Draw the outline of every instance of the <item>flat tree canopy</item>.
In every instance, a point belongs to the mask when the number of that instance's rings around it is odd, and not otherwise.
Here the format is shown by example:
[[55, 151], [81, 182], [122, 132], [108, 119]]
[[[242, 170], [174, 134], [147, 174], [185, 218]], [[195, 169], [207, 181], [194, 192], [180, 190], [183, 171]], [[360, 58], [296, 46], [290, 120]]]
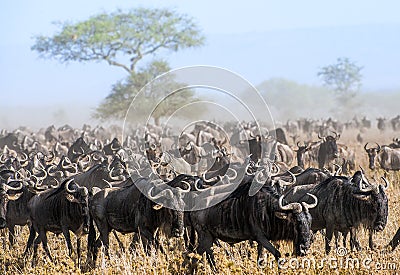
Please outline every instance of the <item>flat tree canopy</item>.
[[[122, 68], [129, 74], [127, 80], [117, 83], [110, 94], [96, 111], [95, 117], [104, 119], [118, 116], [115, 112], [116, 106], [126, 106], [126, 103], [119, 101], [132, 98], [126, 94], [130, 91], [137, 91], [147, 83], [137, 80], [145, 75], [145, 80], [150, 81], [149, 76], [156, 77], [154, 65], [164, 72], [169, 66], [158, 63], [137, 69], [137, 64], [146, 57], [151, 58], [164, 54], [202, 45], [205, 39], [191, 17], [168, 9], [153, 9], [139, 8], [125, 12], [121, 10], [110, 13], [102, 13], [91, 17], [87, 20], [75, 23], [66, 22], [62, 23], [56, 23], [60, 28], [58, 32], [52, 36], [45, 36], [41, 35], [34, 37], [35, 43], [30, 49], [37, 51], [42, 58], [54, 59], [62, 63], [68, 63], [73, 61], [82, 62], [96, 62], [105, 61], [110, 65]], [[193, 94], [189, 93], [187, 97], [188, 102], [191, 102]], [[167, 114], [162, 112], [157, 114], [158, 118]], [[121, 97], [121, 88], [126, 95]]]
[[357, 93], [361, 86], [361, 78], [362, 80], [361, 70], [364, 68], [356, 65], [352, 60], [351, 62], [349, 58], [338, 58], [336, 63], [334, 64], [323, 67], [321, 69], [318, 73], [318, 75], [323, 81], [325, 85], [331, 88], [341, 96], [354, 97], [356, 93]]
[[84, 21], [76, 23], [55, 23], [60, 27], [60, 31], [53, 36], [49, 37], [40, 35], [35, 37], [35, 44], [30, 48], [38, 52], [42, 58], [53, 58], [63, 63], [73, 61], [83, 62], [94, 61], [105, 61], [109, 64], [121, 67], [129, 73], [134, 72], [136, 63], [148, 55], [156, 55], [160, 50], [175, 51], [186, 48], [202, 45], [204, 38], [200, 33], [199, 29], [190, 17], [167, 9], [150, 9], [140, 8], [125, 12], [119, 10], [110, 14], [104, 13], [94, 16]]

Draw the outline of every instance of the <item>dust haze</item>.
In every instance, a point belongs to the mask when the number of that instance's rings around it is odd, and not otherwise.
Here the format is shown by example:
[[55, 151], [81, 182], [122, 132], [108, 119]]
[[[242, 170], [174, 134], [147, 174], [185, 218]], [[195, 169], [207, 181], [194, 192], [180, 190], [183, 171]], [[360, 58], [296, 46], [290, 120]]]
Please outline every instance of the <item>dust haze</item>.
[[[350, 102], [339, 102], [333, 92], [321, 86], [310, 86], [285, 79], [274, 78], [265, 81], [255, 86], [264, 99], [276, 124], [283, 124], [290, 120], [295, 120], [299, 118], [326, 119], [330, 117], [343, 122], [348, 121], [355, 117], [361, 118], [365, 116], [372, 121], [373, 125], [376, 125], [376, 118], [380, 117], [391, 118], [399, 114], [398, 103], [400, 99], [400, 90], [386, 91], [360, 91], [356, 97]], [[123, 121], [100, 121], [91, 117], [98, 102], [89, 103], [74, 102], [74, 101], [50, 105], [30, 105], [21, 98], [21, 105], [14, 107], [9, 107], [3, 101], [0, 111], [0, 128], [10, 130], [23, 126], [36, 130], [52, 125], [59, 126], [67, 124], [80, 129], [83, 124], [98, 125], [118, 124], [122, 125]], [[220, 109], [204, 105], [208, 112], [200, 114], [187, 114], [188, 118], [204, 119], [217, 121], [248, 120], [250, 116], [239, 102], [230, 100], [218, 93], [203, 95], [201, 93], [197, 95], [201, 99], [223, 105], [227, 109], [221, 113]], [[261, 113], [259, 102], [253, 91], [242, 91], [243, 96], [247, 97], [250, 109], [257, 105], [252, 111]], [[228, 116], [226, 110], [232, 110], [237, 117]], [[186, 123], [181, 119], [181, 123]]]

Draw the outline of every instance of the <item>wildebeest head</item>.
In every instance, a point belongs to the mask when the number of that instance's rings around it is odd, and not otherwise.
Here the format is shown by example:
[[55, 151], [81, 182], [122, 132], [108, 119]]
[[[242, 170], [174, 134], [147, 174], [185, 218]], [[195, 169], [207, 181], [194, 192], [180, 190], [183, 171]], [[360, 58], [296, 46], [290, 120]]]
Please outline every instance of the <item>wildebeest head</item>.
[[[17, 200], [22, 194], [22, 189], [23, 185], [22, 181], [18, 181], [19, 185], [20, 186], [14, 187], [8, 185], [15, 181], [11, 179], [7, 180], [7, 184], [3, 182], [0, 183], [0, 228], [5, 228], [6, 224], [7, 205], [9, 200]], [[10, 193], [9, 195], [9, 190], [10, 191], [18, 192], [11, 195]]]
[[[189, 192], [191, 188], [189, 184], [183, 181], [174, 181], [174, 180], [166, 184], [179, 189], [178, 195], [174, 195], [174, 193], [169, 189], [164, 189], [160, 191], [155, 195], [153, 195], [153, 189], [159, 189], [158, 186], [151, 187], [147, 195], [152, 200], [154, 204], [152, 208], [157, 211], [161, 211], [161, 209], [166, 212], [164, 217], [169, 224], [171, 233], [175, 237], [179, 237], [183, 235], [184, 231], [184, 211], [183, 213], [184, 203], [181, 196], [184, 194], [179, 193], [180, 192], [184, 193]], [[169, 205], [173, 205], [175, 209], [164, 207], [162, 203], [154, 203], [155, 200], [159, 200], [161, 198], [169, 201]]]
[[114, 154], [122, 148], [122, 147], [118, 139], [116, 138], [114, 138], [110, 143], [104, 146], [103, 150], [106, 155], [112, 155]]
[[305, 202], [297, 203], [291, 203], [287, 205], [283, 205], [283, 199], [284, 195], [280, 196], [279, 201], [279, 206], [280, 210], [276, 211], [275, 214], [278, 218], [285, 219], [289, 221], [292, 224], [294, 232], [294, 248], [296, 256], [305, 256], [307, 252], [311, 245], [312, 236], [311, 229], [311, 225], [312, 219], [311, 215], [308, 210], [317, 206], [318, 200], [316, 196], [312, 194], [306, 193], [313, 198], [314, 202], [310, 204]]
[[86, 187], [82, 187], [77, 184], [74, 180], [75, 179], [68, 179], [66, 183], [65, 184], [65, 191], [66, 199], [72, 203], [75, 203], [79, 205], [82, 212], [84, 222], [83, 223], [83, 232], [88, 234], [89, 230], [89, 218], [88, 197], [89, 193]]
[[367, 153], [369, 160], [369, 167], [372, 171], [373, 170], [375, 169], [375, 161], [376, 157], [379, 153], [381, 149], [380, 145], [377, 143], [376, 142], [377, 147], [374, 147], [368, 148], [368, 143], [366, 143], [364, 147], [364, 148]]
[[76, 163], [72, 163], [70, 159], [68, 157], [64, 156], [63, 156], [59, 162], [57, 166], [57, 169], [58, 171], [62, 171], [66, 177], [68, 177], [77, 173], [78, 172], [77, 165]]
[[298, 166], [304, 168], [304, 154], [311, 148], [306, 144], [305, 143], [302, 147], [298, 141], [297, 143], [298, 148], [299, 149], [295, 150], [297, 157], [298, 162]]
[[325, 153], [328, 157], [329, 158], [334, 158], [338, 157], [338, 149], [336, 141], [340, 138], [340, 134], [339, 136], [336, 132], [334, 132], [335, 136], [333, 136], [329, 135], [325, 137], [320, 137], [322, 136], [318, 135], [319, 138], [323, 140], [323, 142], [321, 145], [321, 147], [325, 148]]
[[[359, 191], [354, 194], [354, 198], [365, 201], [368, 205], [370, 210], [369, 213], [371, 216], [371, 225], [372, 229], [378, 231], [382, 231], [385, 227], [387, 223], [388, 211], [388, 199], [385, 191], [389, 186], [388, 180], [384, 177], [380, 178], [384, 181], [385, 185], [378, 184], [372, 183], [371, 185], [361, 172], [361, 180], [359, 180], [359, 185], [358, 189]], [[368, 186], [364, 186], [366, 182]], [[360, 173], [359, 171], [355, 173]]]
[[116, 155], [111, 162], [108, 167], [109, 171], [109, 178], [114, 181], [123, 180], [125, 180], [127, 175], [127, 166], [124, 160], [118, 155]]
[[75, 161], [80, 155], [85, 154], [90, 152], [91, 150], [89, 146], [82, 137], [79, 137], [71, 146], [68, 150], [68, 157], [73, 161]]

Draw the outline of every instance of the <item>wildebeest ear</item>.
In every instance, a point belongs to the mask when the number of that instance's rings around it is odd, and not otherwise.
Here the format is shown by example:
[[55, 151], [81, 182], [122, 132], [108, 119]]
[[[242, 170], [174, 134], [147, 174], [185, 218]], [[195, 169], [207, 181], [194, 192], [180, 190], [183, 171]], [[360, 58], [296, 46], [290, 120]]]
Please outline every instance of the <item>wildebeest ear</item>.
[[153, 206], [153, 209], [156, 210], [160, 210], [163, 206], [161, 204], [157, 204]]
[[11, 195], [7, 194], [7, 196], [8, 200], [12, 200], [11, 201], [19, 199], [20, 197], [23, 193], [21, 192], [22, 193], [18, 193]]
[[365, 201], [370, 200], [371, 196], [369, 195], [357, 194], [353, 194], [353, 196], [357, 199]]
[[66, 195], [67, 200], [69, 200], [71, 202], [77, 202], [77, 201], [74, 196], [68, 193]]
[[288, 214], [287, 214], [283, 212], [275, 212], [275, 216], [280, 219], [288, 219]]

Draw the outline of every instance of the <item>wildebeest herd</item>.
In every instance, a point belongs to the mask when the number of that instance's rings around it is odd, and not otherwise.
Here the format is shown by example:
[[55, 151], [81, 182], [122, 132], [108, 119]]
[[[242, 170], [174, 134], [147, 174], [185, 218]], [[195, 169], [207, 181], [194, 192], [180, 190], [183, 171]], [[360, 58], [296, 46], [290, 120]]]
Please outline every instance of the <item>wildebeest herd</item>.
[[[400, 169], [400, 141], [396, 136], [391, 144], [383, 145], [371, 140], [364, 143], [365, 129], [372, 126], [365, 117], [359, 122], [339, 123], [333, 120], [313, 121], [306, 119], [286, 123], [272, 130], [252, 123], [224, 123], [224, 135], [214, 122], [198, 122], [190, 132], [175, 133], [173, 129], [151, 125], [133, 127], [121, 136], [121, 128], [114, 126], [106, 127], [85, 125], [79, 130], [66, 125], [57, 129], [53, 126], [37, 131], [22, 127], [10, 132], [3, 130], [0, 137], [1, 154], [0, 159], [0, 228], [8, 228], [8, 242], [11, 247], [16, 243], [15, 226], [28, 226], [29, 236], [25, 243], [24, 257], [32, 257], [32, 267], [38, 264], [38, 247], [41, 243], [48, 258], [53, 259], [48, 245], [47, 232], [64, 235], [69, 255], [76, 249], [76, 266], [96, 267], [99, 251], [103, 246], [105, 255], [109, 256], [110, 232], [119, 244], [121, 250], [126, 250], [118, 234], [134, 233], [129, 250], [134, 250], [140, 243], [146, 252], [155, 249], [167, 254], [160, 240], [160, 234], [168, 239], [183, 238], [185, 251], [205, 254], [210, 266], [216, 270], [219, 264], [214, 260], [213, 245], [221, 246], [221, 242], [232, 245], [244, 241], [257, 244], [258, 262], [264, 257], [264, 248], [278, 260], [282, 256], [275, 241], [287, 241], [293, 244], [293, 256], [303, 256], [307, 254], [317, 234], [323, 234], [325, 241], [325, 253], [329, 254], [332, 248], [331, 241], [335, 239], [334, 248], [344, 245], [357, 252], [364, 248], [359, 239], [362, 229], [368, 230], [369, 248], [375, 251], [374, 235], [385, 230], [389, 215], [388, 189], [390, 184], [386, 174]], [[380, 179], [369, 178], [362, 167], [357, 166], [355, 152], [351, 146], [339, 142], [341, 134], [349, 129], [359, 131], [356, 140], [363, 143], [364, 155], [358, 157], [368, 159], [368, 171], [380, 168]], [[190, 193], [200, 197], [205, 206], [199, 209], [183, 198]], [[384, 249], [394, 250], [400, 241], [400, 229]], [[86, 264], [80, 262], [82, 252], [81, 237], [87, 238]], [[377, 126], [380, 131], [385, 131], [384, 121], [380, 119]], [[76, 245], [72, 245], [70, 231], [76, 236]], [[391, 125], [397, 130], [396, 117]], [[172, 208], [159, 201], [168, 201]], [[163, 184], [178, 192], [163, 188]], [[190, 265], [196, 264], [196, 259], [191, 259]], [[213, 199], [218, 199], [217, 204], [210, 203]], [[287, 142], [290, 136], [294, 142]]]

